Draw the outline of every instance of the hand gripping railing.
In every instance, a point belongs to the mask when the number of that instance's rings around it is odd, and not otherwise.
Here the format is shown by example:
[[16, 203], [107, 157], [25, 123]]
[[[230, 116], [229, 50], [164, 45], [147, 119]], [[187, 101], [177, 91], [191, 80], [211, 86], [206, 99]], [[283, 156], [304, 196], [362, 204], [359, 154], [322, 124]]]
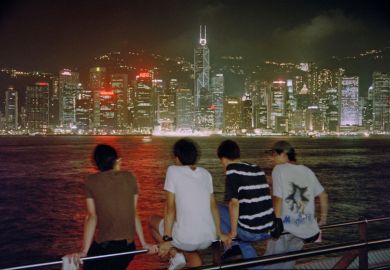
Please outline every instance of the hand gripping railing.
[[[113, 257], [129, 255], [137, 255], [139, 254], [146, 253], [149, 251], [146, 249], [140, 249], [142, 250], [137, 250], [133, 251], [118, 253], [109, 254], [96, 256], [86, 257], [81, 258], [82, 263], [84, 261], [100, 259]], [[43, 263], [19, 266], [10, 268], [5, 268], [0, 270], [14, 270], [25, 269], [41, 267], [55, 265], [61, 264], [64, 262], [61, 260], [57, 261], [55, 261]]]
[[[276, 263], [303, 258], [343, 251], [353, 251], [348, 253], [339, 260], [333, 268], [334, 269], [346, 269], [351, 262], [359, 255], [359, 269], [368, 269], [368, 247], [370, 247], [390, 243], [390, 238], [379, 239], [372, 241], [367, 241], [367, 224], [370, 223], [390, 220], [390, 217], [385, 217], [381, 218], [377, 218], [371, 219], [361, 218], [357, 221], [353, 221], [327, 225], [321, 227], [321, 230], [325, 230], [333, 228], [354, 225], [359, 225], [359, 241], [355, 242], [349, 242], [321, 247], [320, 248], [310, 249], [303, 251], [297, 251], [274, 255], [264, 256], [260, 258], [256, 258], [244, 260], [239, 260], [235, 262], [227, 263], [220, 263], [219, 256], [220, 245], [214, 245], [213, 249], [215, 254], [213, 254], [215, 265], [210, 265], [190, 269], [214, 270], [215, 269], [234, 269], [240, 267], [248, 267], [266, 264]], [[287, 234], [285, 231], [283, 234]]]

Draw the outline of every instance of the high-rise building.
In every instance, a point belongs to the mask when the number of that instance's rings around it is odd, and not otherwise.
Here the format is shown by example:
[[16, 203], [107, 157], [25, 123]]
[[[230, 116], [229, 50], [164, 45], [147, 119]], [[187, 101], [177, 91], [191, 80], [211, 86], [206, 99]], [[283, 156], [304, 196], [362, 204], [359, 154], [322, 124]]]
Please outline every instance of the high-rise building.
[[206, 27], [204, 27], [203, 36], [202, 33], [202, 25], [200, 28], [200, 36], [199, 43], [197, 47], [194, 51], [194, 78], [195, 82], [194, 86], [195, 126], [196, 130], [209, 130], [214, 128], [214, 113], [212, 103], [212, 94], [210, 90], [210, 85], [209, 81], [210, 75], [210, 54], [209, 49], [207, 46], [206, 31]]
[[338, 129], [339, 125], [338, 126], [339, 120], [339, 91], [335, 88], [330, 88], [326, 90], [326, 98], [325, 129], [329, 132], [336, 132], [340, 129]]
[[211, 78], [211, 87], [213, 96], [213, 100], [212, 103], [214, 107], [215, 119], [215, 128], [219, 130], [223, 130], [223, 108], [224, 86], [224, 78], [223, 74], [217, 74]]
[[59, 117], [61, 126], [65, 128], [72, 128], [76, 127], [76, 98], [79, 91], [79, 72], [73, 72], [68, 69], [64, 69], [60, 71], [59, 76]]
[[98, 128], [100, 125], [100, 92], [106, 81], [106, 68], [102, 67], [93, 67], [95, 68], [90, 68], [89, 75], [89, 80], [88, 89], [92, 92], [93, 100], [93, 115], [92, 119], [94, 128]]
[[249, 94], [247, 94], [242, 97], [241, 106], [241, 119], [240, 128], [246, 131], [246, 132], [251, 131], [253, 131], [253, 110], [251, 96], [250, 98]]
[[100, 98], [100, 114], [99, 119], [100, 117], [100, 123], [99, 127], [100, 129], [104, 129], [107, 131], [117, 128], [117, 96], [114, 89], [109, 84], [105, 84], [102, 88], [99, 94]]
[[176, 92], [176, 130], [179, 131], [192, 131], [194, 128], [194, 110], [193, 112], [194, 104], [194, 98], [192, 92], [192, 90], [187, 88], [182, 87], [178, 87], [177, 91]]
[[76, 98], [76, 125], [79, 130], [86, 131], [91, 127], [92, 127], [92, 121], [93, 109], [92, 104], [93, 100], [92, 93], [90, 90], [86, 89], [80, 84], [79, 85], [79, 92]]
[[286, 81], [280, 80], [276, 81], [275, 81], [271, 84], [270, 95], [271, 100], [270, 101], [270, 120], [272, 129], [274, 129], [278, 126], [285, 125], [286, 119], [286, 91], [287, 93]]
[[373, 75], [373, 119], [373, 127], [374, 131], [389, 132], [390, 130], [390, 73], [378, 72], [374, 72]]
[[241, 115], [241, 98], [237, 97], [225, 97], [224, 102], [224, 132], [227, 133], [236, 133], [240, 131]]
[[267, 127], [267, 109], [268, 101], [267, 97], [269, 84], [265, 81], [256, 81], [251, 84], [250, 85], [248, 90], [251, 96], [253, 105], [253, 114], [254, 128], [257, 129], [266, 129]]
[[54, 128], [60, 125], [60, 114], [59, 87], [59, 78], [57, 77], [53, 77], [50, 84], [49, 101], [49, 127]]
[[10, 86], [5, 93], [5, 123], [6, 129], [11, 130], [16, 130], [18, 127], [18, 93], [14, 88], [13, 86]]
[[133, 128], [138, 132], [147, 133], [151, 133], [153, 129], [155, 121], [155, 114], [153, 102], [153, 86], [152, 84], [153, 76], [152, 72], [141, 72], [136, 78], [136, 85], [134, 91], [134, 123]]
[[357, 126], [359, 126], [360, 122], [359, 101], [359, 77], [343, 77], [341, 81], [340, 98], [340, 127], [343, 128]]
[[128, 75], [126, 74], [112, 74], [111, 77], [111, 87], [112, 87], [116, 97], [116, 110], [117, 116], [116, 120], [117, 120], [116, 126], [120, 129], [129, 126], [128, 119]]
[[38, 82], [34, 85], [26, 87], [26, 125], [29, 132], [37, 132], [46, 133], [48, 128], [49, 120], [49, 84], [45, 82]]

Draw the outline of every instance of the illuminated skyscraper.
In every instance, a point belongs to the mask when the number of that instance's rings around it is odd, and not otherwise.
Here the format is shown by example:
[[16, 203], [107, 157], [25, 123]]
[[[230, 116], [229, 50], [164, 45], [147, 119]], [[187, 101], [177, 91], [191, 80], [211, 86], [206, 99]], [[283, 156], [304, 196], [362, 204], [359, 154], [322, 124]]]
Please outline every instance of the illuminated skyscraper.
[[224, 131], [227, 133], [236, 133], [240, 130], [241, 116], [241, 98], [237, 97], [225, 97], [224, 102]]
[[373, 125], [374, 131], [381, 131], [390, 132], [390, 73], [374, 72], [373, 75]]
[[217, 74], [213, 77], [212, 78], [211, 83], [211, 87], [213, 96], [213, 100], [212, 103], [214, 107], [215, 119], [215, 128], [219, 130], [223, 130], [223, 108], [224, 86], [224, 78], [223, 74]]
[[70, 71], [69, 69], [62, 69], [59, 74], [59, 110], [60, 118], [59, 116], [61, 126], [68, 128], [76, 127], [76, 97], [79, 91], [78, 84], [79, 86], [79, 73]]
[[242, 97], [241, 106], [241, 123], [240, 125], [241, 129], [245, 129], [247, 131], [252, 131], [253, 129], [253, 114], [252, 101], [250, 96], [249, 95], [245, 95]]
[[339, 92], [337, 89], [333, 88], [329, 88], [326, 92], [326, 120], [325, 122], [326, 130], [330, 132], [334, 132], [338, 131], [339, 115]]
[[89, 76], [89, 80], [88, 89], [92, 92], [93, 100], [93, 118], [92, 116], [94, 128], [95, 127], [99, 127], [100, 123], [100, 92], [106, 80], [106, 69], [103, 67], [95, 67], [90, 69]]
[[26, 87], [26, 121], [27, 129], [31, 132], [39, 132], [46, 133], [47, 131], [49, 120], [49, 84], [45, 82], [37, 82], [35, 85]]
[[196, 130], [209, 130], [214, 128], [214, 113], [212, 105], [212, 94], [210, 91], [209, 79], [210, 73], [210, 62], [209, 49], [207, 46], [206, 31], [206, 27], [204, 27], [203, 36], [202, 33], [202, 25], [200, 28], [200, 36], [199, 43], [197, 47], [194, 51], [194, 78], [195, 82], [194, 86], [195, 126]]
[[100, 100], [100, 123], [99, 128], [101, 129], [105, 129], [109, 131], [116, 128], [117, 126], [117, 96], [114, 89], [110, 85], [106, 84], [101, 89], [100, 94], [99, 92]]
[[136, 131], [144, 133], [148, 133], [152, 132], [154, 126], [155, 118], [155, 113], [153, 103], [153, 84], [152, 86], [153, 74], [150, 72], [141, 72], [136, 78], [136, 85], [134, 91], [134, 123], [133, 127]]
[[12, 87], [11, 85], [5, 93], [5, 124], [7, 129], [10, 130], [16, 130], [18, 127], [18, 92], [14, 89], [13, 85]]
[[111, 77], [111, 87], [112, 87], [116, 97], [116, 111], [117, 115], [116, 120], [117, 120], [116, 127], [119, 128], [123, 128], [127, 126], [128, 126], [128, 110], [127, 106], [128, 100], [128, 75], [126, 74], [112, 74]]
[[192, 131], [194, 127], [194, 117], [193, 119], [194, 114], [193, 110], [194, 106], [193, 101], [194, 103], [194, 98], [191, 89], [180, 87], [179, 86], [176, 92], [176, 130], [179, 131]]
[[340, 98], [340, 127], [346, 127], [359, 126], [360, 122], [359, 103], [359, 77], [343, 77], [341, 81]]
[[271, 100], [270, 105], [270, 117], [271, 125], [272, 129], [276, 129], [277, 126], [281, 126], [285, 125], [286, 117], [285, 119], [286, 113], [286, 94], [287, 92], [286, 81], [278, 80], [280, 81], [274, 81], [271, 86], [270, 93]]

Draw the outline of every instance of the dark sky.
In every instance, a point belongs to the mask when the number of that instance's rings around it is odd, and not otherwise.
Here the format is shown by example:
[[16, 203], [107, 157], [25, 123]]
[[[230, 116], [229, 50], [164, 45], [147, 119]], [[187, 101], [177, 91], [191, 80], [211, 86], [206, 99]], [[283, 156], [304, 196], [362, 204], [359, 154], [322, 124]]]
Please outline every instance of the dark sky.
[[200, 24], [207, 24], [208, 41], [212, 57], [223, 55], [241, 55], [261, 61], [265, 59], [299, 61], [321, 61], [335, 55], [342, 56], [355, 54], [369, 49], [390, 46], [390, 2], [386, 0], [328, 0], [265, 0], [248, 1], [244, 0], [231, 1], [173, 0], [126, 1], [74, 0], [31, 0], [27, 1], [4, 0], [0, 1], [0, 66], [15, 67], [21, 69], [38, 69], [48, 71], [55, 71], [62, 67], [84, 66], [92, 57], [108, 51], [132, 48], [137, 49], [141, 48], [171, 56], [183, 56], [191, 61], [193, 49], [198, 40]]

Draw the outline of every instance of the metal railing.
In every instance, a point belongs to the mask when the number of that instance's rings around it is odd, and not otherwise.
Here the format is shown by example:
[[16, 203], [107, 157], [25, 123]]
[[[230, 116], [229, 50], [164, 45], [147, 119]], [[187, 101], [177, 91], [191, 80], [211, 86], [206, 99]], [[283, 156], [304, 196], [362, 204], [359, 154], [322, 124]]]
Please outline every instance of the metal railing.
[[290, 252], [286, 253], [259, 257], [251, 259], [239, 260], [234, 262], [224, 263], [219, 260], [221, 248], [221, 243], [218, 245], [214, 245], [213, 252], [218, 254], [213, 254], [214, 261], [214, 265], [210, 265], [193, 268], [190, 269], [206, 270], [225, 269], [236, 269], [242, 267], [250, 267], [294, 260], [298, 259], [333, 253], [344, 251], [349, 251], [334, 265], [332, 269], [346, 269], [356, 257], [359, 257], [359, 269], [368, 269], [368, 251], [369, 247], [374, 247], [385, 244], [390, 244], [390, 238], [386, 238], [368, 241], [367, 236], [367, 227], [368, 223], [386, 221], [390, 220], [390, 217], [384, 217], [371, 219], [361, 218], [357, 221], [344, 222], [322, 226], [320, 230], [326, 230], [339, 227], [354, 225], [358, 225], [359, 233], [359, 241], [342, 243], [315, 248]]
[[[146, 253], [149, 251], [146, 249], [141, 249], [143, 250], [138, 250], [126, 252], [109, 254], [96, 256], [86, 257], [80, 259], [81, 261], [82, 262], [90, 260], [102, 259], [106, 258], [122, 256], [129, 255], [136, 255]], [[0, 269], [1, 270], [16, 270], [33, 268], [50, 266], [62, 264], [64, 262], [61, 260], [57, 261], [55, 261], [42, 263], [26, 265], [19, 266], [15, 267], [7, 268]]]
[[[342, 243], [304, 250], [289, 252], [288, 253], [265, 256], [256, 258], [236, 261], [237, 262], [224, 263], [220, 262], [222, 245], [220, 241], [215, 241], [212, 246], [213, 254], [213, 259], [214, 265], [208, 265], [191, 269], [213, 270], [220, 269], [234, 269], [238, 267], [250, 267], [259, 265], [276, 263], [327, 254], [344, 251], [350, 251], [341, 258], [333, 267], [333, 269], [346, 269], [351, 262], [359, 255], [359, 269], [368, 269], [368, 251], [369, 247], [374, 247], [385, 244], [390, 244], [390, 238], [386, 238], [368, 241], [367, 236], [367, 227], [368, 223], [384, 221], [390, 220], [390, 217], [370, 219], [362, 218], [360, 220], [327, 225], [321, 227], [321, 230], [325, 230], [333, 228], [354, 225], [358, 225], [359, 231], [359, 241], [349, 242]], [[93, 260], [119, 256], [143, 254], [149, 251], [145, 249], [127, 252], [80, 258], [82, 261]], [[62, 260], [50, 262], [26, 265], [8, 268], [4, 268], [0, 270], [16, 270], [33, 268], [49, 266], [63, 264]]]

